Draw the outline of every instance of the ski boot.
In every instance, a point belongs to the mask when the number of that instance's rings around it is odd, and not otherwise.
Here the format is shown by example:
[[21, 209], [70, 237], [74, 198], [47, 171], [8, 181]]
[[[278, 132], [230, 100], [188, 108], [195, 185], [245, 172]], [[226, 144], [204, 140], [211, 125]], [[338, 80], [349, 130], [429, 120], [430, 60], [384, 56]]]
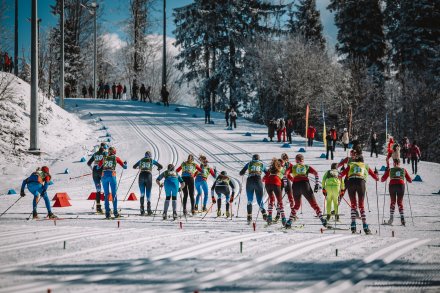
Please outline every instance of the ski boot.
[[290, 229], [292, 225], [292, 219], [289, 218], [289, 221], [288, 219], [285, 225], [285, 228], [288, 229]]
[[286, 227], [287, 220], [285, 220], [287, 219], [283, 217], [281, 221], [282, 222], [282, 226], [285, 227]]
[[32, 215], [33, 213], [33, 219], [39, 219], [39, 217], [37, 211], [33, 211]]
[[252, 214], [248, 214], [247, 217], [247, 223], [249, 226], [252, 221]]
[[390, 216], [390, 218], [387, 223], [388, 225], [392, 225], [393, 221], [393, 216]]
[[329, 214], [327, 214], [326, 219], [328, 221], [330, 221], [331, 215]]
[[121, 217], [123, 216], [118, 213], [117, 213], [114, 215], [115, 219], [118, 218], [123, 218]]
[[326, 219], [322, 217], [321, 219], [322, 225], [326, 228], [330, 228], [330, 224], [329, 226], [328, 223]]
[[54, 214], [51, 212], [49, 212], [47, 216], [47, 218], [52, 219], [57, 219], [58, 217]]
[[194, 216], [196, 214], [196, 210], [195, 209], [191, 211], [192, 216]]
[[226, 211], [226, 218], [229, 218], [230, 216], [230, 212], [228, 211]]
[[186, 216], [187, 214], [187, 210], [185, 208], [183, 211], [183, 215]]
[[335, 215], [335, 211], [333, 209], [331, 212], [331, 215]]
[[167, 214], [165, 213], [163, 213], [162, 218], [164, 220], [168, 219], [167, 218]]
[[173, 220], [176, 220], [178, 218], [177, 213], [175, 210], [173, 213]]
[[354, 222], [351, 222], [351, 231], [354, 235], [356, 232], [356, 222], [352, 221]]
[[370, 228], [369, 230], [368, 224], [363, 224], [363, 228], [364, 232], [366, 235], [370, 235], [372, 234]]
[[280, 218], [280, 213], [279, 215], [278, 211], [273, 221], [274, 223], [278, 222]]
[[219, 210], [221, 209], [217, 210], [217, 217], [220, 217], [221, 215], [221, 210]]
[[401, 222], [402, 226], [406, 226], [406, 223], [404, 218], [403, 215], [401, 218]]
[[145, 206], [141, 205], [140, 210], [140, 215], [143, 216], [145, 215], [145, 212], [144, 207]]
[[339, 222], [340, 218], [339, 215], [335, 215], [335, 221]]
[[147, 203], [147, 215], [150, 216], [154, 213], [153, 212], [151, 209], [151, 203], [149, 200]]
[[194, 208], [197, 212], [198, 210], [198, 204], [195, 204]]
[[290, 217], [292, 220], [292, 222], [295, 222], [299, 219], [298, 216], [294, 215]]
[[270, 225], [272, 224], [272, 215], [269, 214], [267, 217], [267, 224]]
[[203, 212], [207, 212], [206, 206], [204, 205], [203, 204], [202, 211]]
[[105, 213], [103, 211], [100, 203], [97, 203], [96, 206], [96, 213], [101, 214]]
[[106, 213], [106, 215], [105, 219], [109, 219], [107, 220], [111, 219], [110, 213]]
[[266, 210], [262, 209], [264, 210], [261, 211], [262, 215], [264, 221], [267, 221], [268, 217], [267, 212], [266, 214]]

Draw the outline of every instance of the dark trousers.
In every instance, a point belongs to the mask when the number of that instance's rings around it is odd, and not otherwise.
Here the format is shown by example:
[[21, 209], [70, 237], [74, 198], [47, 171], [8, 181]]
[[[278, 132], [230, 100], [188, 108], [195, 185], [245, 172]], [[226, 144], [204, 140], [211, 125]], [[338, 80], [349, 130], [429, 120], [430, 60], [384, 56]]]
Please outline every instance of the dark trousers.
[[313, 142], [314, 138], [308, 138], [308, 146], [311, 147], [313, 146]]
[[346, 151], [348, 147], [348, 144], [343, 143], [344, 149], [344, 151]]
[[210, 122], [210, 113], [209, 112], [205, 112], [205, 124], [209, 124]]
[[185, 187], [183, 189], [184, 196], [183, 199], [183, 210], [186, 211], [186, 207], [188, 196], [190, 197], [191, 207], [191, 211], [195, 210], [194, 209], [194, 178], [189, 176], [182, 177], [182, 178], [185, 183]]
[[229, 118], [225, 118], [226, 122], [226, 126], [229, 126]]
[[333, 142], [332, 143], [333, 151], [335, 151], [337, 140], [335, 139], [331, 141]]
[[236, 119], [231, 119], [230, 123], [231, 125], [231, 129], [232, 127], [233, 125], [233, 128], [236, 128]]
[[292, 143], [292, 131], [287, 131], [287, 140], [288, 140], [291, 145]]
[[418, 159], [416, 158], [411, 158], [411, 160], [412, 170], [413, 174], [417, 174], [417, 169]]
[[329, 151], [331, 154], [331, 160], [335, 159], [334, 158], [333, 147], [330, 143], [327, 147], [326, 152], [326, 158], [328, 161], [329, 157]]
[[373, 155], [373, 151], [376, 155], [376, 157], [378, 157], [378, 153], [377, 146], [378, 145], [374, 144], [372, 145], [371, 146], [371, 152], [370, 157], [374, 156]]

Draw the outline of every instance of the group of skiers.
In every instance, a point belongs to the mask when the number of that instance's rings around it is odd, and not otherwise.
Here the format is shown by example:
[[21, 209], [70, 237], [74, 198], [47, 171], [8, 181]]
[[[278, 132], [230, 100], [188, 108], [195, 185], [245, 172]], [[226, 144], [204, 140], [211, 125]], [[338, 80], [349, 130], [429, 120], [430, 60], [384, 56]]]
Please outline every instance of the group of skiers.
[[2, 71], [11, 73], [13, 68], [14, 68], [14, 64], [13, 60], [6, 51], [3, 55], [1, 52], [1, 49], [0, 52], [0, 71]]

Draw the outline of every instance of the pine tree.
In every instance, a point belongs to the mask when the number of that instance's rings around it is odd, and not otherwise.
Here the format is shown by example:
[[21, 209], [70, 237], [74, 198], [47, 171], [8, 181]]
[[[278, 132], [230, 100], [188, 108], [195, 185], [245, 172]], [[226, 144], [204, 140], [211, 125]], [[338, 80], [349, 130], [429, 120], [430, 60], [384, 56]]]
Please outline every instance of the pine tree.
[[302, 35], [307, 41], [313, 42], [319, 45], [323, 50], [325, 47], [325, 39], [322, 34], [323, 28], [320, 18], [320, 12], [316, 9], [316, 0], [301, 0], [295, 6], [297, 10], [290, 13], [290, 18], [288, 22], [289, 32]]

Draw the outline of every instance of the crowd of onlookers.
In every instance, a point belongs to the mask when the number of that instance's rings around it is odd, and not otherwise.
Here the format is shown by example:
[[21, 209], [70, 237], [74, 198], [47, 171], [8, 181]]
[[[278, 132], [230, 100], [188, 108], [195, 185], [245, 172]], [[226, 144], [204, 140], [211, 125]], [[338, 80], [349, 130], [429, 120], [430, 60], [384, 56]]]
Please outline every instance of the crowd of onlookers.
[[10, 55], [6, 52], [2, 53], [0, 50], [0, 71], [8, 72], [11, 73], [14, 67], [14, 65], [13, 58], [9, 56]]
[[268, 136], [271, 142], [274, 138], [276, 134], [276, 137], [278, 142], [286, 142], [286, 139], [290, 143], [292, 143], [293, 121], [293, 120], [288, 118], [286, 122], [283, 117], [278, 119], [273, 118], [269, 121], [268, 126]]

